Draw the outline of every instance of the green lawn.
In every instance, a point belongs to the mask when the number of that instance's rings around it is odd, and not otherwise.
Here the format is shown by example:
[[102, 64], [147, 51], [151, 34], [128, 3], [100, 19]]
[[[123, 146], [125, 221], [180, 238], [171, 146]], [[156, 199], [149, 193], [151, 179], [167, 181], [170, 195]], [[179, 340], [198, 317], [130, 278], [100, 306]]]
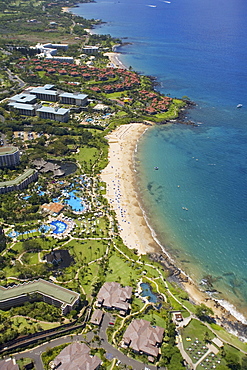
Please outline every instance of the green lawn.
[[[210, 340], [211, 338], [212, 340], [215, 336], [205, 325], [198, 320], [194, 319], [192, 319], [188, 325], [181, 330], [182, 340], [183, 338], [183, 344], [185, 349], [188, 349], [195, 340], [197, 340], [205, 344], [204, 339], [205, 333], [208, 332]], [[190, 338], [192, 340], [188, 341], [187, 342], [186, 338]]]
[[122, 256], [122, 258], [116, 253], [110, 257], [108, 270], [106, 273], [106, 281], [115, 281], [120, 282], [123, 286], [130, 285], [136, 285], [136, 282], [140, 279], [141, 275], [141, 269], [137, 269], [138, 266], [137, 266], [130, 261], [126, 261]]
[[247, 352], [247, 343], [244, 343], [237, 338], [237, 337], [232, 334], [231, 334], [225, 330], [220, 326], [215, 324], [211, 324], [212, 329], [216, 331], [217, 331], [217, 335], [222, 339], [231, 343], [235, 346], [241, 349], [246, 352]]
[[146, 320], [152, 323], [152, 325], [156, 325], [162, 327], [162, 328], [166, 328], [166, 320], [165, 318], [167, 314], [167, 311], [164, 311], [162, 316], [162, 311], [158, 313], [154, 312], [156, 311], [151, 311], [151, 313], [146, 314], [142, 316], [142, 319]]
[[104, 255], [106, 250], [107, 244], [108, 243], [103, 240], [73, 240], [66, 244], [66, 246], [70, 252], [71, 253], [75, 256], [77, 261], [85, 261], [85, 263], [87, 263]]
[[28, 252], [24, 254], [22, 258], [23, 263], [32, 265], [33, 264], [37, 264], [39, 261], [38, 257], [38, 253], [36, 253]]
[[94, 148], [86, 147], [82, 147], [81, 149], [80, 147], [80, 152], [76, 154], [75, 153], [75, 158], [81, 163], [84, 161], [88, 163], [89, 163], [91, 159], [92, 163], [96, 162], [98, 158], [99, 154], [99, 153], [98, 149]]

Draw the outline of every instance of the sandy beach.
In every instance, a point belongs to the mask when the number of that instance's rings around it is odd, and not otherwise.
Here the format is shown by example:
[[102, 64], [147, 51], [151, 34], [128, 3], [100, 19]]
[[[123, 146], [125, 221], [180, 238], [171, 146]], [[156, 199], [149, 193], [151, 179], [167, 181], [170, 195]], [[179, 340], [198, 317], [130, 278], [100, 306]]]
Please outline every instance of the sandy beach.
[[128, 69], [121, 61], [119, 58], [119, 57], [121, 54], [120, 53], [112, 52], [108, 52], [103, 55], [108, 57], [110, 62], [109, 61], [108, 67], [124, 69]]
[[[107, 136], [109, 147], [109, 152], [108, 156], [109, 162], [106, 168], [102, 171], [101, 176], [102, 180], [106, 183], [106, 196], [113, 210], [115, 210], [119, 226], [120, 235], [126, 246], [132, 249], [136, 249], [139, 254], [153, 253], [162, 253], [160, 247], [155, 241], [152, 236], [151, 231], [146, 222], [144, 215], [140, 206], [135, 186], [136, 181], [135, 177], [133, 156], [138, 140], [149, 127], [142, 123], [133, 123], [119, 127]], [[203, 292], [189, 279], [185, 282], [184, 276], [181, 272], [180, 280], [184, 288], [194, 302], [198, 304], [203, 303], [212, 308], [218, 323], [222, 324], [223, 320], [231, 321], [235, 320], [228, 311], [223, 308], [213, 299]]]
[[132, 249], [137, 249], [140, 254], [144, 254], [148, 252], [153, 252], [157, 246], [151, 235], [150, 230], [146, 224], [144, 217], [139, 204], [137, 194], [135, 190], [135, 183], [133, 163], [133, 154], [138, 140], [147, 129], [147, 125], [140, 123], [134, 123], [121, 126], [112, 133], [107, 136], [109, 144], [109, 164], [102, 172], [101, 176], [103, 181], [107, 183], [107, 197], [112, 208], [115, 210], [119, 224], [120, 234], [125, 244]]

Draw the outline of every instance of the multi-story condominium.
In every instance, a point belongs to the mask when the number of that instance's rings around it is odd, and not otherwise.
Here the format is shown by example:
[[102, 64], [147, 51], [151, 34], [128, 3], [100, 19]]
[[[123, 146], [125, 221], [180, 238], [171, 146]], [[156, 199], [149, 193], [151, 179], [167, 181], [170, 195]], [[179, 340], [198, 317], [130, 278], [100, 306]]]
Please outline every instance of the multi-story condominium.
[[35, 87], [27, 91], [31, 94], [36, 95], [37, 98], [41, 100], [48, 101], [58, 101], [59, 95], [57, 91], [55, 90], [54, 89], [54, 85], [48, 84], [47, 84], [42, 87], [42, 86]]
[[84, 106], [88, 103], [87, 102], [88, 95], [77, 93], [79, 94], [73, 93], [63, 92], [65, 93], [63, 93], [59, 95], [60, 101], [63, 104], [67, 104], [80, 106]]
[[68, 122], [69, 118], [69, 114], [70, 110], [69, 109], [53, 107], [47, 107], [43, 106], [35, 111], [37, 112], [37, 113], [40, 118], [45, 119], [49, 119], [61, 122]]
[[[14, 110], [18, 112], [18, 114], [28, 116], [35, 116], [36, 112], [35, 111], [35, 107], [34, 105], [21, 103], [15, 102], [11, 102], [7, 105], [13, 109]], [[35, 98], [36, 100], [36, 97]]]
[[26, 169], [23, 173], [14, 179], [12, 180], [0, 182], [0, 194], [3, 194], [8, 192], [13, 191], [21, 190], [25, 188], [32, 182], [36, 181], [38, 178], [38, 172], [33, 169]]
[[21, 305], [26, 302], [30, 301], [34, 301], [41, 300], [47, 303], [61, 308], [63, 314], [65, 314], [72, 310], [79, 302], [80, 298], [80, 294], [44, 280], [42, 279], [32, 281], [28, 282], [5, 288], [5, 287], [0, 286], [0, 309], [5, 310], [17, 306]]
[[7, 167], [13, 167], [19, 164], [20, 160], [20, 153], [18, 148], [11, 146], [7, 146], [3, 147], [0, 147], [0, 168]]

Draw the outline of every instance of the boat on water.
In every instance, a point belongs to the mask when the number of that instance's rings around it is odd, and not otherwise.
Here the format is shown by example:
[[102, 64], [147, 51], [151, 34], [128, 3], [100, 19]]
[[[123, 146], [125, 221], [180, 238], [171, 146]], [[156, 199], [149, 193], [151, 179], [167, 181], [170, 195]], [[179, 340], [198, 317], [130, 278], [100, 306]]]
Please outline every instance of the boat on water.
[[243, 105], [242, 104], [238, 104], [236, 108], [242, 108]]
[[158, 170], [160, 168], [158, 167], [154, 167], [155, 170]]
[[188, 211], [188, 208], [186, 207], [182, 207], [183, 210]]

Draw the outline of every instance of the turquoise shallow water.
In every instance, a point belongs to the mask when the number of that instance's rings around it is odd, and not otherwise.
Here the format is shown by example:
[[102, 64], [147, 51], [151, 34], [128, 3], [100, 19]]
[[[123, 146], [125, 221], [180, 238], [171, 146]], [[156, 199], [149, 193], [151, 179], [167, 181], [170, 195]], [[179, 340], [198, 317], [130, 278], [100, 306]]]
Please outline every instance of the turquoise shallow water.
[[[198, 282], [204, 275], [209, 274], [216, 278], [215, 286], [222, 294], [218, 297], [226, 299], [243, 313], [247, 313], [247, 278], [246, 274], [247, 260], [247, 184], [247, 101], [246, 97], [247, 77], [246, 61], [247, 57], [247, 21], [247, 3], [242, 0], [172, 0], [168, 2], [160, 0], [126, 0], [114, 1], [98, 0], [97, 3], [83, 4], [72, 11], [88, 18], [100, 18], [107, 22], [95, 30], [99, 33], [110, 34], [117, 37], [127, 37], [126, 41], [132, 43], [121, 48], [123, 62], [142, 73], [155, 76], [160, 85], [157, 87], [162, 93], [177, 97], [188, 96], [196, 102], [198, 106], [188, 112], [188, 118], [201, 123], [198, 127], [176, 125], [167, 127], [159, 126], [148, 130], [139, 143], [136, 163], [138, 172], [138, 181], [143, 204], [150, 222], [162, 244], [187, 272]], [[238, 103], [243, 103], [243, 109], [235, 109]], [[155, 166], [159, 167], [158, 171], [153, 170]]]

